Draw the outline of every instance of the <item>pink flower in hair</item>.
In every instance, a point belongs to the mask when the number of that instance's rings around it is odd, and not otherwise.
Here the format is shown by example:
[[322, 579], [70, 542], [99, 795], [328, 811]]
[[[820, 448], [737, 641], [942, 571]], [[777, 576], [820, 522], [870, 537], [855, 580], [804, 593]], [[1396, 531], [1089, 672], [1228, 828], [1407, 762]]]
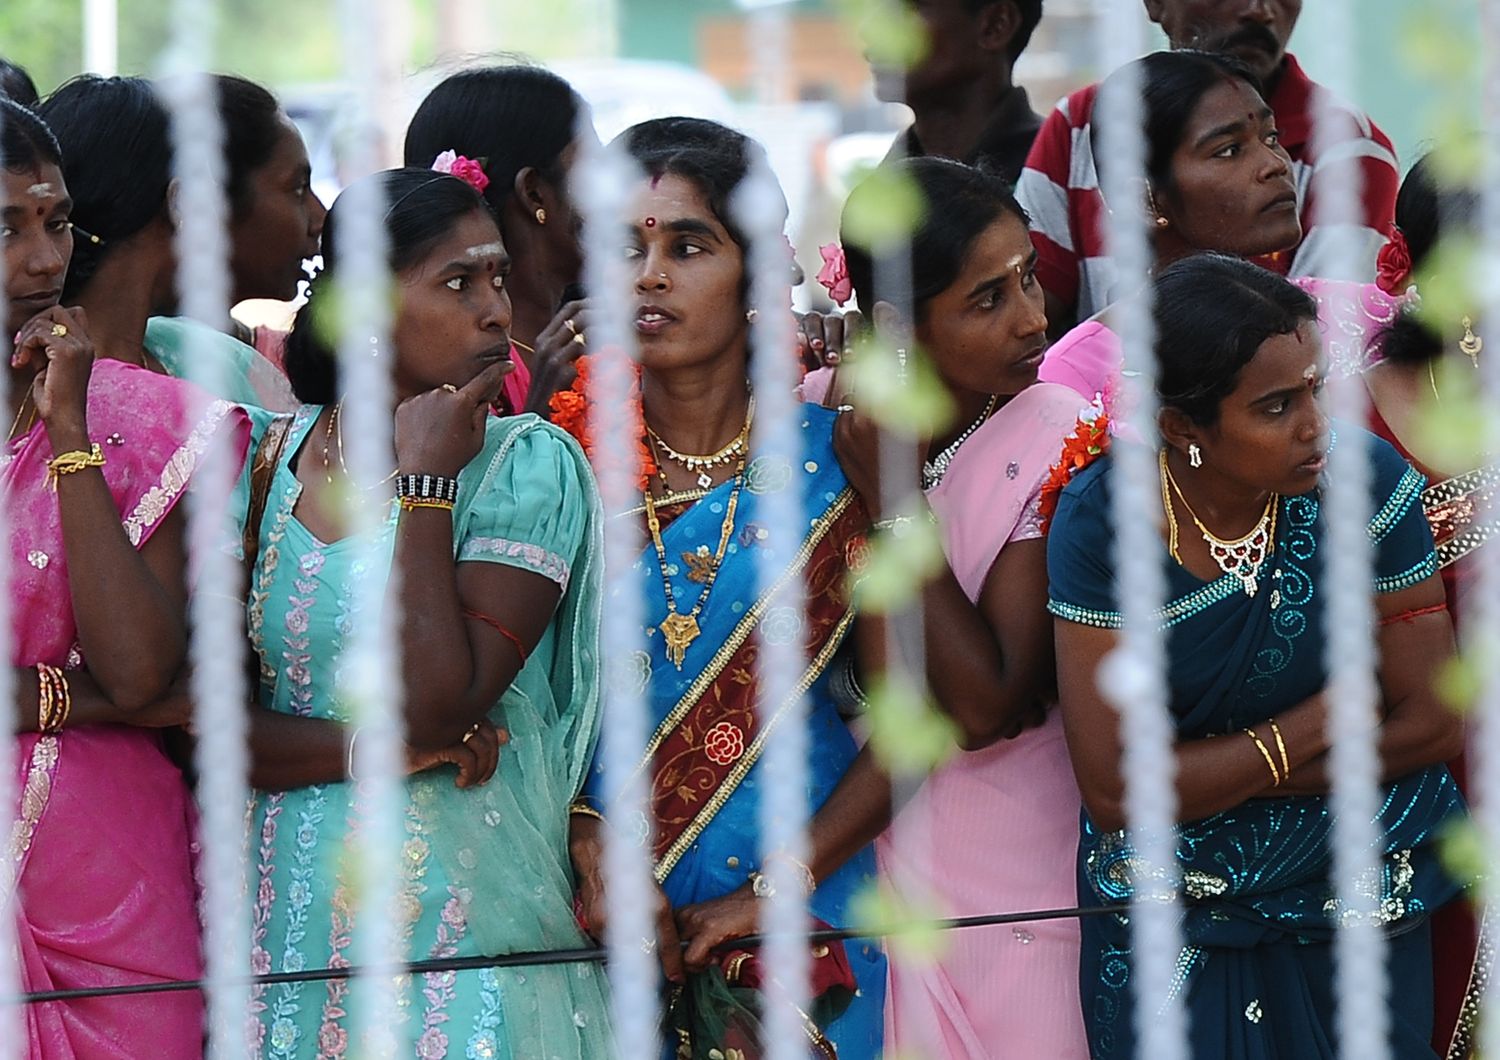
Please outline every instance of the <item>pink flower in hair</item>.
[[839, 244], [833, 243], [819, 247], [819, 251], [824, 263], [815, 279], [825, 287], [833, 301], [841, 307], [851, 299], [853, 292], [852, 282], [849, 275], [845, 252]]
[[477, 161], [458, 154], [452, 150], [446, 150], [438, 155], [434, 160], [431, 167], [433, 171], [449, 174], [463, 180], [483, 195], [490, 182], [482, 167], [482, 161]]

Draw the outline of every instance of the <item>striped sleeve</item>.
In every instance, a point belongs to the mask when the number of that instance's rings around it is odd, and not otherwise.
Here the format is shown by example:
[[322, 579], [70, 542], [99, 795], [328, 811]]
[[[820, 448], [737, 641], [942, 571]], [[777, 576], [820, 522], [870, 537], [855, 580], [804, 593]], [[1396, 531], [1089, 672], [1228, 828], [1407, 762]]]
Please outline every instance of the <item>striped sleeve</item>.
[[1017, 185], [1017, 197], [1032, 219], [1031, 232], [1038, 255], [1037, 274], [1044, 290], [1067, 305], [1077, 304], [1079, 290], [1079, 259], [1072, 229], [1071, 192], [1070, 175], [1074, 165], [1074, 130], [1069, 114], [1070, 97], [1062, 102], [1045, 120], [1033, 144]]
[[[1361, 112], [1340, 109], [1337, 139], [1323, 148], [1302, 175], [1302, 215], [1305, 234], [1292, 263], [1290, 274], [1365, 282], [1374, 280], [1376, 257], [1394, 223], [1394, 208], [1400, 180], [1396, 154], [1390, 139]], [[1361, 190], [1358, 207], [1332, 219], [1320, 216], [1324, 203], [1357, 178]], [[1345, 246], [1352, 247], [1356, 259], [1350, 263]]]

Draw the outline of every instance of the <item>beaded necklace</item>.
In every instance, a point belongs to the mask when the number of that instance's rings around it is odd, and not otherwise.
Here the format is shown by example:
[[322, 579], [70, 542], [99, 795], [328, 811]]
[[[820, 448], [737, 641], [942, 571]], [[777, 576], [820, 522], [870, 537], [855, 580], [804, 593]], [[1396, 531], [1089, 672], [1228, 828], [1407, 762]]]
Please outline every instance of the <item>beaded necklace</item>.
[[998, 396], [991, 395], [982, 412], [955, 440], [929, 461], [924, 461], [922, 472], [922, 489], [926, 491], [935, 488], [942, 480], [959, 449], [992, 415], [998, 403]]

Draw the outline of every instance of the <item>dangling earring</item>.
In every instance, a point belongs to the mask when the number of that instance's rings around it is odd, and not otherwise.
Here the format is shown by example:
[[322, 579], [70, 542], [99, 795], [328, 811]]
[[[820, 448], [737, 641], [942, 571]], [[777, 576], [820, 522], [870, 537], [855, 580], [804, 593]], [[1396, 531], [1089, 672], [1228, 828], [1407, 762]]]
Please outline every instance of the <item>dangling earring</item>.
[[1153, 215], [1154, 220], [1154, 224], [1158, 229], [1162, 229], [1168, 226], [1169, 222], [1167, 218], [1162, 215], [1154, 199], [1154, 193], [1149, 184], [1146, 185], [1148, 211]]
[[758, 316], [758, 311], [756, 308], [752, 308], [746, 311], [745, 316], [747, 323], [754, 323]]
[[1477, 368], [1478, 359], [1483, 349], [1483, 340], [1472, 330], [1472, 319], [1468, 316], [1464, 316], [1460, 322], [1465, 332], [1459, 341], [1459, 350], [1470, 359], [1472, 365]]
[[535, 219], [538, 225], [545, 225], [547, 220], [547, 214], [544, 208], [538, 207], [534, 213]]
[[1194, 442], [1188, 446], [1188, 454], [1190, 467], [1195, 468], [1201, 467], [1203, 462], [1200, 448]]

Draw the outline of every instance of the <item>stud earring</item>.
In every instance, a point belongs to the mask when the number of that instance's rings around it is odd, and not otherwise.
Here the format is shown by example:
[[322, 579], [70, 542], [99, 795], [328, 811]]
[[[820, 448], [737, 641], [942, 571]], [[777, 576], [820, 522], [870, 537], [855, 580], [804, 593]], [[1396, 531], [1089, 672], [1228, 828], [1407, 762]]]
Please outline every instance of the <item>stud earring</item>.
[[538, 207], [534, 213], [535, 219], [538, 225], [545, 225], [547, 221], [547, 214], [544, 208]]
[[1168, 219], [1163, 216], [1157, 216], [1154, 220], [1155, 226], [1159, 229], [1165, 229], [1169, 224]]
[[754, 323], [758, 316], [758, 310], [755, 308], [750, 308], [745, 314], [745, 318], [748, 323]]
[[1190, 467], [1195, 468], [1201, 467], [1203, 462], [1200, 448], [1194, 442], [1188, 446], [1188, 454]]

